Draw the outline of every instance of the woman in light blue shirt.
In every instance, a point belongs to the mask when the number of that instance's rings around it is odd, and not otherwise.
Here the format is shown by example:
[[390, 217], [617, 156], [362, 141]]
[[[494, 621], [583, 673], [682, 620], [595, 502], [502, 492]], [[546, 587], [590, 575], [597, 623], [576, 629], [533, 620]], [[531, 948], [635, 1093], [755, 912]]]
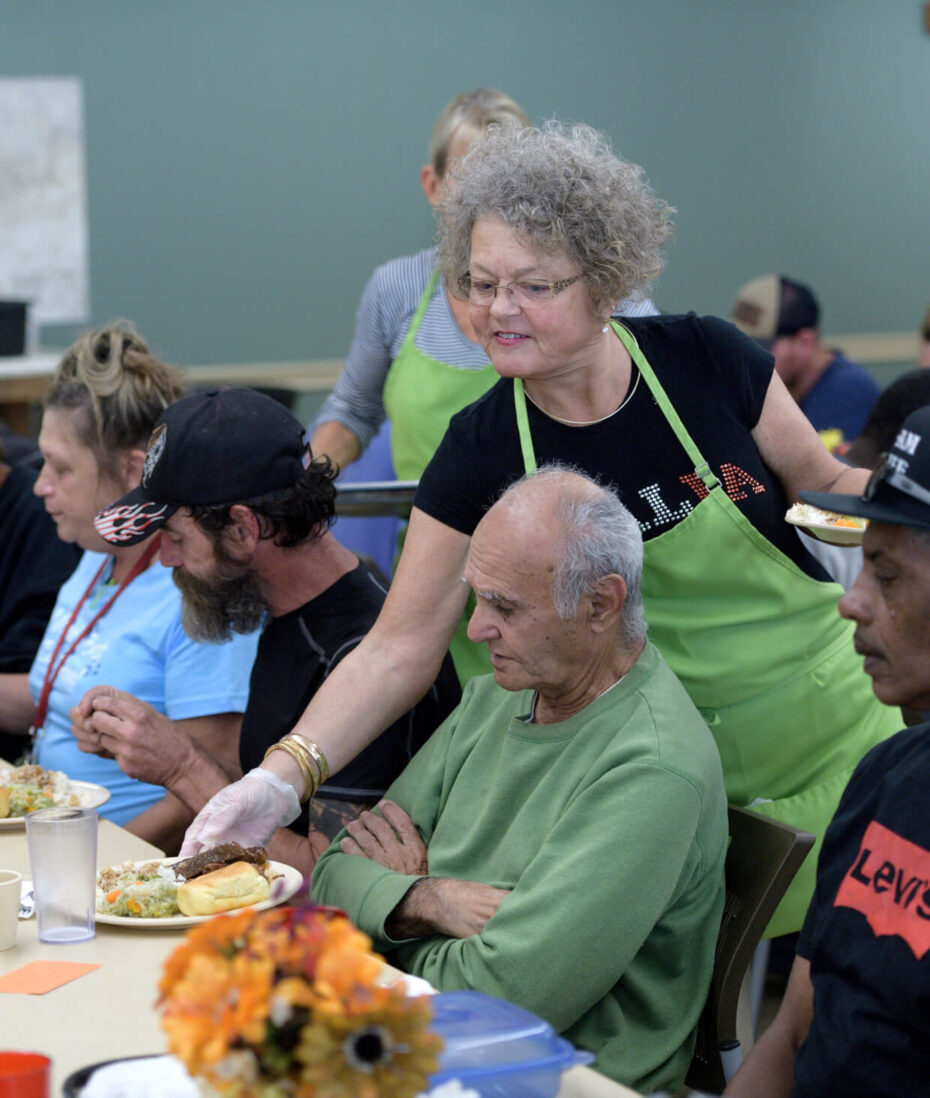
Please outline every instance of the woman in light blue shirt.
[[0, 675], [0, 722], [7, 730], [32, 734], [34, 760], [44, 767], [105, 786], [112, 796], [99, 813], [165, 849], [175, 849], [192, 814], [163, 788], [128, 778], [113, 760], [82, 752], [72, 731], [73, 709], [92, 685], [105, 684], [130, 692], [183, 726], [204, 751], [235, 765], [239, 729], [258, 635], [238, 637], [226, 645], [207, 645], [189, 640], [182, 627], [180, 593], [158, 558], [158, 535], [135, 546], [112, 548], [97, 535], [92, 523], [96, 512], [141, 482], [148, 436], [162, 410], [182, 394], [180, 373], [152, 355], [137, 333], [111, 326], [80, 338], [62, 359], [51, 386], [38, 441], [44, 463], [35, 487], [62, 539], [86, 550], [74, 574], [61, 588], [49, 624], [29, 675]]

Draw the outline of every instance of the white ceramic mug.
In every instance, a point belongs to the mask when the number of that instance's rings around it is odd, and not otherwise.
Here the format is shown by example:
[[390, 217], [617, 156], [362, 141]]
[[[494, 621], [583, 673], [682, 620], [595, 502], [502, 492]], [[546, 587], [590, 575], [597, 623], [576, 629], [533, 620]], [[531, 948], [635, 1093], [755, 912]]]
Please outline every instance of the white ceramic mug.
[[19, 911], [22, 875], [16, 871], [0, 869], [0, 951], [15, 947]]

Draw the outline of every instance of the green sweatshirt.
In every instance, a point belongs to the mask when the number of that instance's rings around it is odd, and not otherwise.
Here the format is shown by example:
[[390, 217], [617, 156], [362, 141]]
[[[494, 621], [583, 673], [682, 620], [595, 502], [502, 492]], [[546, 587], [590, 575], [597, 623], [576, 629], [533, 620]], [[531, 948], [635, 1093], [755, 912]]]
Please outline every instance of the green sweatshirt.
[[385, 936], [384, 922], [417, 878], [393, 872], [364, 857], [343, 855], [336, 839], [315, 867], [312, 898], [341, 907], [396, 964], [443, 990], [471, 988], [514, 1002], [546, 1019], [571, 1042], [596, 1054], [598, 1071], [646, 1093], [679, 1087], [691, 1058], [694, 1031], [708, 991], [723, 899], [727, 814], [719, 756], [707, 726], [656, 649], [649, 643], [632, 669], [619, 683], [573, 717], [555, 724], [527, 724], [532, 692], [507, 693], [489, 675], [468, 682], [461, 702], [386, 793], [412, 816], [428, 848], [430, 875], [483, 882], [510, 891], [480, 935], [459, 939], [437, 936], [398, 943]]

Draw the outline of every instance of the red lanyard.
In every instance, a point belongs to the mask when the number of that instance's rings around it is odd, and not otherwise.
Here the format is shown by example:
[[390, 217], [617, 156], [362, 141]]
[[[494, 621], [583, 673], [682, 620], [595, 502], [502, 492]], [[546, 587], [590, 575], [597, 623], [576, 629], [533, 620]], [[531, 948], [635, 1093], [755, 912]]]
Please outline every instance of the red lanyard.
[[160, 541], [160, 534], [146, 550], [110, 598], [85, 627], [56, 663], [63, 644], [83, 605], [98, 583], [110, 561], [105, 559], [75, 607], [63, 631], [59, 637], [46, 670], [34, 718], [33, 726], [37, 731], [43, 727], [53, 686], [60, 670], [79, 644], [91, 631], [96, 624], [107, 612], [129, 584], [148, 566], [158, 549]]

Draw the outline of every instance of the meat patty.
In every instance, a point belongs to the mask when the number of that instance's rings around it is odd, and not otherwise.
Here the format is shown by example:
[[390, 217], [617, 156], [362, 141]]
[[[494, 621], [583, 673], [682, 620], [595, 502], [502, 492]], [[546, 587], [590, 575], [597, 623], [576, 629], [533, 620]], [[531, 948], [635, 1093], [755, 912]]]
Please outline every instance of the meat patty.
[[246, 862], [261, 867], [267, 863], [267, 855], [263, 847], [244, 848], [236, 842], [227, 842], [175, 864], [173, 868], [176, 875], [186, 880], [190, 880], [236, 862]]

